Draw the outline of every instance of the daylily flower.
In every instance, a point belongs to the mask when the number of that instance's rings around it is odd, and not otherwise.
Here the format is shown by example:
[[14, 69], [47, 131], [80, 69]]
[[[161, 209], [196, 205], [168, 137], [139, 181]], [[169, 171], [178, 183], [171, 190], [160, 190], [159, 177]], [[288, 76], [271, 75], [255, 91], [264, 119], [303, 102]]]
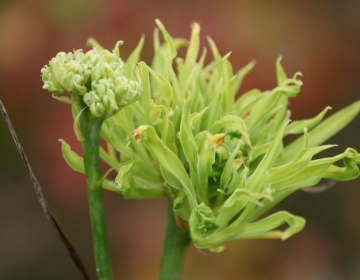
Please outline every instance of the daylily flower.
[[[353, 179], [359, 176], [360, 155], [351, 147], [334, 157], [312, 159], [316, 155], [335, 146], [321, 144], [348, 124], [360, 112], [360, 100], [323, 121], [322, 119], [330, 107], [325, 108], [320, 114], [310, 119], [291, 122], [288, 100], [297, 96], [303, 83], [297, 78], [302, 74], [296, 73], [289, 79], [278, 59], [276, 63], [277, 87], [265, 92], [255, 89], [243, 94], [239, 99], [235, 100], [243, 79], [254, 66], [253, 61], [235, 73], [229, 59], [231, 53], [221, 56], [214, 42], [208, 38], [214, 60], [205, 66], [206, 49], [200, 54], [199, 25], [194, 22], [190, 41], [172, 38], [160, 21], [156, 21], [165, 41], [160, 43], [158, 30], [155, 31], [154, 42], [155, 55], [151, 67], [141, 61], [136, 71], [143, 89], [142, 97], [116, 114], [115, 105], [121, 108], [118, 97], [123, 90], [122, 81], [119, 85], [110, 77], [102, 77], [91, 82], [91, 90], [83, 95], [94, 114], [111, 116], [104, 123], [101, 134], [109, 146], [109, 151], [100, 149], [100, 154], [104, 161], [119, 172], [114, 182], [104, 179], [103, 187], [120, 193], [131, 200], [167, 196], [172, 202], [174, 212], [183, 228], [187, 223], [194, 245], [199, 248], [219, 252], [227, 241], [254, 238], [278, 238], [284, 240], [301, 231], [306, 223], [304, 218], [282, 211], [264, 217], [267, 211], [296, 190], [316, 185], [322, 178], [341, 181]], [[76, 158], [76, 169], [81, 171], [79, 160], [68, 147], [64, 146], [67, 151], [63, 154], [71, 166], [71, 158]], [[290, 134], [301, 134], [298, 139], [284, 147], [283, 138]], [[185, 59], [177, 57], [177, 49], [187, 44]], [[64, 83], [57, 80], [47, 87], [51, 88]], [[276, 228], [286, 223], [289, 227], [283, 231]], [[339, 167], [334, 164], [342, 160], [345, 167]]]

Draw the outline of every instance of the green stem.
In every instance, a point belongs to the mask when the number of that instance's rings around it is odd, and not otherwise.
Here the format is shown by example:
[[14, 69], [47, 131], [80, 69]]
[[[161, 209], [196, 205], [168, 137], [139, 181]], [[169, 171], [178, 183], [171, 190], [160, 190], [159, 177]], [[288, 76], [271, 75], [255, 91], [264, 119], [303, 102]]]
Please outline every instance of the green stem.
[[102, 178], [100, 165], [99, 152], [100, 131], [103, 122], [103, 118], [96, 118], [92, 116], [90, 111], [87, 107], [81, 114], [80, 119], [80, 124], [81, 130], [85, 139], [82, 144], [83, 153], [84, 157], [85, 173], [87, 185], [90, 215], [96, 268], [98, 279], [105, 280], [109, 280], [113, 279], [111, 265], [107, 235], [104, 208], [102, 185], [101, 180]]
[[174, 215], [172, 204], [170, 200], [169, 201], [166, 228], [164, 244], [160, 270], [159, 280], [176, 280], [181, 278], [182, 271], [186, 253], [187, 251], [190, 240], [189, 231], [182, 231], [177, 228]]

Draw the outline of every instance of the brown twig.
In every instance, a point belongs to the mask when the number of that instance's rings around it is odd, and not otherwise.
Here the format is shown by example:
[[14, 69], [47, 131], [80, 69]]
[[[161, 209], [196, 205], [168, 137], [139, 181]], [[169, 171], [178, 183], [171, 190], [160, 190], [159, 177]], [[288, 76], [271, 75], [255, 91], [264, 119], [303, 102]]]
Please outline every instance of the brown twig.
[[46, 217], [53, 227], [57, 235], [60, 240], [64, 245], [69, 253], [71, 258], [83, 276], [84, 279], [86, 280], [90, 279], [80, 258], [74, 247], [70, 242], [61, 228], [51, 213], [49, 207], [48, 207], [40, 185], [32, 170], [32, 169], [24, 151], [18, 139], [15, 131], [12, 124], [9, 116], [0, 98], [0, 109], [5, 120], [7, 126], [12, 136], [22, 160], [25, 165], [27, 169], [35, 192], [43, 210], [46, 216]]

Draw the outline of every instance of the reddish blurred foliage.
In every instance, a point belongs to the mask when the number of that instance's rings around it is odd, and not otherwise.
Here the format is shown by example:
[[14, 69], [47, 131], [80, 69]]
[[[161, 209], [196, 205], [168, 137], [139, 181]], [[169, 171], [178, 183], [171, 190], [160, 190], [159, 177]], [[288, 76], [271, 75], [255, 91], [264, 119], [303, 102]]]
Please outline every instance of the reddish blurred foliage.
[[[87, 212], [86, 190], [83, 176], [72, 171], [62, 159], [58, 139], [63, 138], [80, 154], [80, 146], [72, 132], [72, 119], [69, 107], [52, 99], [50, 94], [42, 89], [40, 70], [58, 52], [84, 48], [88, 37], [94, 37], [104, 46], [112, 49], [117, 40], [125, 40], [120, 52], [125, 59], [143, 34], [147, 37], [142, 59], [149, 63], [152, 56], [152, 36], [155, 18], [159, 18], [174, 37], [189, 38], [191, 22], [196, 21], [201, 25], [203, 47], [208, 47], [206, 36], [212, 37], [222, 54], [232, 51], [231, 58], [235, 71], [253, 59], [257, 61], [256, 67], [247, 77], [239, 94], [254, 87], [265, 90], [275, 87], [275, 61], [279, 54], [283, 56], [283, 65], [289, 76], [298, 71], [303, 73], [304, 89], [291, 103], [292, 119], [311, 117], [328, 105], [333, 106], [333, 112], [359, 98], [360, 54], [359, 50], [360, 34], [360, 1], [333, 1], [319, 2], [279, 1], [275, 3], [267, 1], [152, 1], [138, 0], [134, 1], [36, 0], [0, 2], [0, 96], [7, 108], [24, 147], [51, 205], [68, 234], [75, 242], [89, 269], [93, 267], [90, 230]], [[229, 244], [225, 253], [204, 256], [191, 249], [186, 263], [184, 279], [356, 279], [360, 274], [357, 268], [359, 262], [360, 234], [357, 216], [360, 206], [356, 199], [360, 193], [358, 180], [351, 183], [338, 184], [328, 195], [296, 195], [283, 207], [308, 219], [308, 226], [303, 233], [284, 243], [277, 241], [252, 241]], [[0, 120], [0, 197], [8, 199], [0, 207], [0, 260], [0, 279], [78, 279], [78, 274], [46, 222], [31, 190], [30, 185], [4, 124]], [[166, 201], [124, 201], [118, 194], [106, 193], [109, 233], [116, 278], [133, 279], [156, 279], [160, 258], [164, 225]], [[359, 150], [359, 118], [333, 141], [343, 148], [351, 145]], [[317, 212], [319, 204], [326, 210]], [[303, 203], [311, 196], [311, 202]]]

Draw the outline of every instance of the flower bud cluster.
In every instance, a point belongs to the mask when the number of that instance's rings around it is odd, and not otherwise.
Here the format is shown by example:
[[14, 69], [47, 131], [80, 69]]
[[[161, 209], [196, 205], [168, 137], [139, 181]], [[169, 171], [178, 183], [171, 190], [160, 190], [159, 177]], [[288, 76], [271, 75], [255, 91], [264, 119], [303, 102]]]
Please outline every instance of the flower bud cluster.
[[86, 61], [89, 56], [84, 54], [81, 50], [77, 50], [72, 53], [68, 53], [62, 52], [58, 53], [55, 57], [50, 60], [49, 65], [44, 67], [41, 71], [44, 84], [43, 88], [49, 91], [54, 94], [61, 94], [66, 91], [72, 94], [80, 94], [86, 90], [85, 86], [89, 79], [91, 75], [91, 64]]
[[43, 88], [56, 95], [59, 95], [68, 92], [74, 100], [81, 97], [86, 105], [90, 107], [92, 114], [97, 117], [104, 116], [107, 118], [115, 114], [123, 107], [135, 101], [141, 96], [142, 90], [141, 84], [124, 75], [124, 63], [119, 56], [119, 52], [115, 48], [113, 52], [106, 50], [95, 48], [85, 53], [81, 50], [77, 50], [71, 53], [60, 52], [55, 57], [50, 60], [49, 65], [45, 66], [41, 71], [44, 84]]

